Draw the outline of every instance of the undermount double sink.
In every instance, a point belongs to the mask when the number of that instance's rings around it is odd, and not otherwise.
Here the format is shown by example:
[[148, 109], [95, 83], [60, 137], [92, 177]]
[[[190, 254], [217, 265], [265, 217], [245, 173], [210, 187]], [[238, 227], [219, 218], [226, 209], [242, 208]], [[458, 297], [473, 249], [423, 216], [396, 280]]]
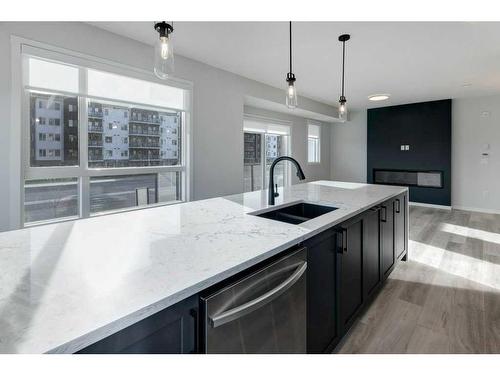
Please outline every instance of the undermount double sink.
[[278, 206], [274, 209], [259, 213], [252, 213], [256, 216], [292, 224], [299, 224], [333, 211], [337, 209], [336, 207], [326, 206], [304, 202], [301, 202], [290, 205], [284, 206]]

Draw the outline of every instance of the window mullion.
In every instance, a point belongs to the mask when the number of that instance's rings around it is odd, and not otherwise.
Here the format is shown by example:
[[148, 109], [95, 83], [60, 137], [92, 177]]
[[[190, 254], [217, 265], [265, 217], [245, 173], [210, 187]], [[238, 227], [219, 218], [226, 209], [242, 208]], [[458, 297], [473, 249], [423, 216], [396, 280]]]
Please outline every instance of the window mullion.
[[[82, 218], [86, 218], [90, 216], [90, 179], [88, 176], [88, 124], [87, 101], [86, 97], [81, 95], [78, 99], [79, 123], [79, 149], [80, 171], [81, 171], [79, 180], [80, 182], [80, 190], [79, 188], [80, 196], [80, 215]], [[87, 68], [79, 67], [79, 92], [86, 95], [87, 91]]]
[[261, 137], [261, 158], [262, 178], [263, 184], [262, 189], [265, 189], [267, 185], [266, 166], [266, 138], [265, 140], [266, 135], [264, 132]]
[[79, 180], [80, 182], [79, 186], [80, 200], [79, 198], [80, 206], [80, 215], [82, 218], [86, 218], [90, 217], [90, 177], [86, 176], [81, 176]]
[[192, 199], [192, 191], [190, 190], [192, 179], [191, 171], [186, 167], [192, 163], [191, 145], [190, 144], [192, 137], [191, 129], [189, 125], [191, 123], [190, 112], [183, 112], [180, 117], [181, 121], [180, 127], [181, 131], [181, 137], [180, 141], [181, 145], [181, 153], [178, 154], [181, 158], [180, 166], [183, 168], [179, 171], [178, 175], [181, 180], [179, 190], [180, 199], [184, 201], [188, 201]]
[[[21, 162], [20, 199], [20, 224], [23, 228], [25, 224], [25, 182], [29, 173], [30, 153], [30, 141], [31, 136], [30, 125], [30, 107], [29, 94], [24, 90], [22, 91], [21, 106], [21, 129], [20, 133], [21, 137]], [[23, 58], [21, 59], [22, 67], [22, 74], [23, 80], [27, 80], [29, 72], [27, 59]]]

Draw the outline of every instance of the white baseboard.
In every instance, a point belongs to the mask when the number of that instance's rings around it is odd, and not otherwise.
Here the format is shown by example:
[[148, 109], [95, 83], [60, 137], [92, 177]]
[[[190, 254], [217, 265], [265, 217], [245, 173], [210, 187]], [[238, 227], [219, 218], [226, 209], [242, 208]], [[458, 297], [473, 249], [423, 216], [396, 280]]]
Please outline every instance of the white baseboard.
[[453, 208], [450, 206], [448, 206], [431, 204], [416, 202], [409, 201], [409, 205], [425, 207], [441, 209], [447, 210], [451, 210]]
[[438, 205], [416, 202], [411, 202], [410, 200], [409, 205], [416, 206], [426, 207], [440, 209], [449, 210], [453, 209], [483, 213], [500, 214], [500, 210], [494, 209], [480, 208], [461, 206], [454, 206], [456, 205], [450, 206]]
[[495, 209], [479, 208], [472, 207], [458, 206], [453, 206], [453, 209], [455, 209], [467, 211], [479, 212], [483, 213], [500, 214], [500, 210]]

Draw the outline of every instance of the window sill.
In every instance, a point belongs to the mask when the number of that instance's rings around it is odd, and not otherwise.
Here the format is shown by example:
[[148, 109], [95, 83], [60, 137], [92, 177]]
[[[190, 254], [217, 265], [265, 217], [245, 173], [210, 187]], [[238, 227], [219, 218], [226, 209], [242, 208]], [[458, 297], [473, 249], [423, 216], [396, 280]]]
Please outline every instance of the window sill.
[[27, 222], [24, 223], [23, 228], [28, 228], [40, 226], [45, 225], [61, 223], [71, 221], [78, 220], [82, 217], [78, 216], [68, 216], [64, 217], [52, 219]]

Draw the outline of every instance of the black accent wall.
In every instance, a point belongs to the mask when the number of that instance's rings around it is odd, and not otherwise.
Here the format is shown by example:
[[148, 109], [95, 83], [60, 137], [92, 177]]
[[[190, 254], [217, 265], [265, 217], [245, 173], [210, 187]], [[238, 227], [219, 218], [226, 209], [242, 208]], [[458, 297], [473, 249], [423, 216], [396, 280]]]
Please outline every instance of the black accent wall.
[[[380, 169], [404, 171], [442, 171], [442, 188], [414, 186], [409, 186], [410, 201], [447, 206], [451, 206], [451, 99], [370, 109], [367, 114], [367, 179], [369, 183], [374, 183], [374, 169]], [[401, 151], [401, 145], [409, 145], [409, 151]]]

